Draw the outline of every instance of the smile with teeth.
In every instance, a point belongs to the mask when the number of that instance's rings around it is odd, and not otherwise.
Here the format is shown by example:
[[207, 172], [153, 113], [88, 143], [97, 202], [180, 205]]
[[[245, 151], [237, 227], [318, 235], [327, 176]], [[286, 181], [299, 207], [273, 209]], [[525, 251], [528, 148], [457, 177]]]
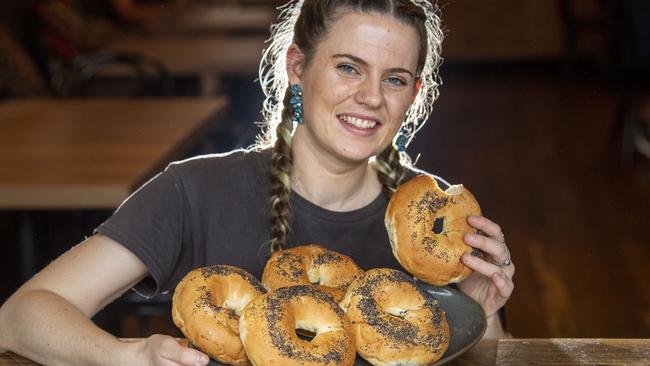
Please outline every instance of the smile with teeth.
[[370, 129], [374, 128], [377, 124], [377, 121], [371, 120], [362, 119], [346, 115], [339, 115], [339, 118], [346, 123], [347, 123], [357, 128], [362, 129]]

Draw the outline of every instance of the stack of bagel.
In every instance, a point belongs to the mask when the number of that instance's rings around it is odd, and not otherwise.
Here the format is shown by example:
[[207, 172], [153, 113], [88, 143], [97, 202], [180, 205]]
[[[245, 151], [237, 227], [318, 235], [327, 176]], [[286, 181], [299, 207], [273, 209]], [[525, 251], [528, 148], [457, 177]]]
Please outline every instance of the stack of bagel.
[[[357, 354], [373, 365], [427, 365], [441, 358], [449, 344], [450, 332], [444, 311], [431, 295], [416, 285], [412, 275], [394, 269], [378, 268], [364, 271], [349, 257], [314, 244], [274, 252], [266, 264], [261, 281], [239, 268], [226, 265], [217, 265], [199, 268], [188, 273], [177, 286], [173, 298], [172, 314], [174, 322], [193, 345], [220, 363], [235, 365], [314, 365], [353, 365]], [[415, 178], [403, 185], [393, 194], [386, 213], [386, 223], [394, 255], [409, 273], [428, 283], [439, 285], [461, 280], [471, 274], [460, 261], [460, 255], [468, 251], [458, 243], [459, 230], [470, 232], [471, 228], [444, 228], [438, 233], [429, 234], [437, 213], [442, 208], [448, 222], [457, 226], [462, 219], [450, 218], [450, 206], [466, 205], [475, 211], [459, 209], [460, 215], [476, 214], [477, 204], [472, 204], [473, 197], [460, 186], [442, 193], [432, 177]], [[423, 265], [436, 269], [433, 275], [420, 269]], [[414, 249], [417, 239], [425, 254]], [[449, 249], [446, 255], [439, 255], [446, 244]], [[436, 240], [437, 245], [426, 247], [429, 240]], [[429, 262], [420, 258], [429, 256]]]

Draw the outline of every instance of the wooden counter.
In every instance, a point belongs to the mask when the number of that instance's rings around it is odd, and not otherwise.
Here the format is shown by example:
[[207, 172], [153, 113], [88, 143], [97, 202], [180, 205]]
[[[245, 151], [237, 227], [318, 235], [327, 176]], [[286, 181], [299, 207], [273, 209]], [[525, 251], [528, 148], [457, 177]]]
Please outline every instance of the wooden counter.
[[265, 44], [265, 37], [259, 36], [235, 37], [228, 37], [220, 35], [205, 35], [193, 37], [155, 35], [147, 36], [134, 35], [117, 40], [106, 48], [107, 51], [133, 53], [143, 55], [159, 61], [163, 64], [170, 73], [177, 75], [194, 75], [207, 73], [218, 75], [231, 73], [256, 72], [258, 68]]
[[[227, 37], [222, 35], [203, 35], [190, 37], [175, 35], [152, 35], [148, 36], [134, 35], [117, 40], [103, 50], [116, 53], [138, 54], [160, 62], [171, 75], [177, 77], [196, 77], [200, 83], [201, 95], [208, 96], [220, 92], [219, 85], [220, 77], [233, 74], [256, 75], [259, 67], [265, 45], [266, 36]], [[107, 76], [121, 76], [121, 71], [116, 69], [103, 73]]]
[[226, 98], [219, 97], [206, 99], [169, 98], [159, 99], [67, 99], [63, 100], [43, 99], [9, 101], [0, 104], [0, 209], [114, 209], [136, 188], [172, 160], [180, 157], [178, 153], [188, 148], [226, 106]]
[[[502, 339], [500, 340], [482, 340], [470, 350], [448, 364], [460, 366], [507, 365], [580, 365], [642, 365], [650, 365], [650, 339]], [[11, 365], [35, 365], [34, 363], [12, 353], [0, 354], [0, 366]]]
[[249, 32], [261, 34], [270, 34], [270, 27], [280, 12], [268, 6], [255, 6], [221, 5], [198, 5], [192, 6], [164, 22], [152, 32], [157, 35], [172, 35], [197, 36], [215, 34], [235, 34], [239, 32]]

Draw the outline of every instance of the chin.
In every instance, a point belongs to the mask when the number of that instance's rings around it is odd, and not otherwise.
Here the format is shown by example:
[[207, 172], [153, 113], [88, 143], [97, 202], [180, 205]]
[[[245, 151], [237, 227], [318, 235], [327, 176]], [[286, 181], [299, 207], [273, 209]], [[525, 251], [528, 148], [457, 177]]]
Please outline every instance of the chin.
[[372, 157], [380, 153], [382, 150], [371, 149], [367, 147], [360, 147], [355, 149], [351, 149], [349, 145], [344, 147], [340, 147], [336, 150], [337, 154], [341, 160], [348, 162], [355, 163], [359, 163], [366, 162]]

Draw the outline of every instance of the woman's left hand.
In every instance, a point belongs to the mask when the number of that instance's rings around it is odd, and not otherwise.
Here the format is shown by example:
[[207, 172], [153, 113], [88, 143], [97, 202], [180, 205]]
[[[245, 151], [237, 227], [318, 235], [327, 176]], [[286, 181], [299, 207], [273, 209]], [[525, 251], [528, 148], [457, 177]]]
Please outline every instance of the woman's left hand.
[[482, 216], [469, 216], [468, 223], [486, 235], [474, 234], [466, 234], [464, 239], [467, 244], [484, 252], [483, 258], [467, 254], [462, 256], [463, 263], [474, 271], [468, 278], [458, 284], [461, 290], [481, 305], [485, 313], [486, 317], [490, 318], [507, 302], [514, 288], [513, 278], [515, 267], [511, 260], [510, 253], [505, 243], [504, 236], [499, 225]]

